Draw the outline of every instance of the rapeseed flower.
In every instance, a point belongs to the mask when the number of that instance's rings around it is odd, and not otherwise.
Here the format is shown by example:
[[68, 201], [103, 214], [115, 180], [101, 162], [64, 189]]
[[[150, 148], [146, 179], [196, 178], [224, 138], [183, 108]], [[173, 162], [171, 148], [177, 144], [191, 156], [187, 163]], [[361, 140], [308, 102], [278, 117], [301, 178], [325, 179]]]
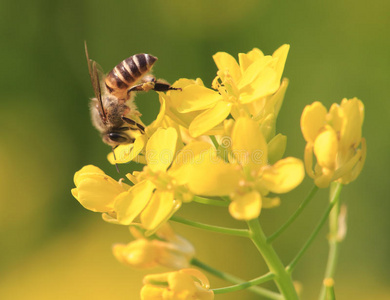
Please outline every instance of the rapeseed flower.
[[160, 299], [162, 300], [166, 299], [175, 300], [188, 300], [192, 299], [201, 300], [210, 300], [214, 299], [214, 294], [210, 287], [209, 281], [205, 275], [196, 269], [183, 269], [178, 271], [166, 273], [148, 275], [143, 278], [144, 285], [141, 291], [141, 300], [156, 300]]
[[126, 176], [135, 184], [128, 191], [121, 194], [117, 197], [114, 207], [116, 214], [116, 219], [120, 224], [127, 225], [134, 223], [138, 215], [143, 228], [148, 229], [147, 234], [152, 234], [178, 210], [183, 202], [188, 202], [192, 200], [193, 196], [184, 185], [182, 178], [177, 178], [172, 170], [180, 169], [180, 167], [174, 159], [176, 155], [178, 136], [177, 130], [171, 127], [166, 129], [159, 128], [149, 140], [146, 146], [145, 158], [147, 163], [142, 172], [135, 172]]
[[[328, 187], [332, 181], [337, 181], [344, 184], [347, 184], [355, 180], [360, 173], [363, 167], [366, 155], [366, 145], [365, 140], [362, 136], [362, 126], [364, 118], [364, 106], [362, 102], [356, 98], [351, 99], [343, 99], [341, 105], [333, 104], [328, 113], [324, 106], [319, 102], [306, 106], [302, 114], [301, 121], [301, 127], [303, 135], [307, 143], [305, 150], [305, 164], [308, 175], [313, 178], [316, 185], [321, 188]], [[317, 160], [313, 171], [313, 154]]]
[[239, 63], [229, 54], [222, 52], [217, 53], [213, 57], [218, 69], [217, 76], [213, 82], [213, 89], [209, 89], [199, 84], [195, 84], [189, 85], [183, 88], [181, 93], [171, 93], [172, 102], [176, 103], [176, 108], [179, 113], [200, 112], [192, 121], [189, 127], [189, 131], [192, 136], [196, 137], [206, 133], [222, 123], [230, 114], [235, 118], [239, 116], [241, 110], [247, 111], [256, 110], [254, 103], [275, 93], [280, 88], [280, 82], [289, 47], [289, 45], [283, 45], [270, 56], [266, 56], [258, 49], [254, 49], [246, 54], [239, 54]]
[[155, 235], [150, 237], [146, 237], [141, 230], [134, 226], [130, 226], [130, 231], [136, 239], [128, 244], [115, 244], [113, 247], [114, 256], [121, 262], [132, 267], [139, 268], [150, 268], [158, 266], [164, 266], [170, 268], [177, 269], [188, 268], [191, 260], [194, 256], [195, 250], [191, 243], [182, 237], [176, 234], [168, 223], [165, 223], [161, 228], [156, 231]]
[[196, 162], [180, 170], [181, 176], [186, 178], [189, 190], [195, 194], [206, 196], [230, 196], [232, 201], [228, 209], [233, 217], [240, 220], [250, 220], [259, 216], [262, 206], [270, 206], [279, 202], [279, 198], [273, 197], [267, 197], [270, 192], [279, 194], [288, 192], [300, 184], [304, 176], [304, 170], [303, 163], [298, 159], [291, 157], [279, 160], [270, 166], [268, 159], [268, 145], [257, 122], [247, 117], [240, 117], [234, 124], [230, 138], [232, 143], [229, 147], [228, 162], [218, 155], [217, 149], [208, 143], [202, 142], [194, 142], [183, 148], [198, 154], [194, 160]]

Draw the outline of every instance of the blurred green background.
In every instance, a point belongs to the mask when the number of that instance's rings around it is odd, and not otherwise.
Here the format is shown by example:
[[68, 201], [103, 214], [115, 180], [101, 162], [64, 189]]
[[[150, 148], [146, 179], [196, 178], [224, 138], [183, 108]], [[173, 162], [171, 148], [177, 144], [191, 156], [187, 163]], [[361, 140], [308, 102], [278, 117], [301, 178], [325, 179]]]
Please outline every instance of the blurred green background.
[[[342, 246], [336, 278], [337, 299], [390, 299], [390, 255], [389, 138], [390, 2], [381, 0], [365, 1], [266, 1], [260, 0], [127, 1], [123, 0], [111, 1], [9, 1], [3, 0], [0, 4], [1, 41], [0, 60], [3, 75], [0, 84], [1, 105], [0, 112], [1, 133], [0, 154], [1, 189], [0, 248], [0, 299], [137, 299], [145, 272], [134, 271], [118, 263], [111, 254], [111, 244], [130, 241], [127, 228], [104, 223], [99, 216], [82, 208], [70, 193], [74, 173], [87, 163], [96, 165], [117, 178], [116, 169], [105, 160], [110, 149], [102, 143], [89, 118], [88, 100], [93, 94], [84, 53], [84, 39], [88, 42], [90, 56], [108, 71], [125, 58], [139, 52], [151, 53], [159, 58], [153, 72], [158, 76], [172, 82], [180, 78], [202, 78], [208, 87], [217, 72], [211, 56], [219, 50], [236, 55], [258, 47], [268, 55], [284, 43], [292, 44], [284, 75], [291, 80], [278, 122], [278, 131], [288, 135], [287, 154], [302, 158], [305, 144], [300, 132], [299, 121], [302, 108], [316, 100], [322, 101], [327, 107], [345, 97], [359, 97], [365, 103], [366, 115], [363, 132], [368, 144], [368, 156], [364, 170], [358, 180], [344, 189], [342, 195], [349, 207], [348, 234]], [[252, 245], [243, 239], [209, 233], [174, 223], [177, 231], [192, 241], [197, 250], [198, 258], [221, 269], [249, 279], [265, 273], [266, 268]], [[321, 191], [296, 223], [274, 243], [286, 264], [290, 261], [306, 239], [327, 205], [327, 191]], [[316, 299], [322, 281], [327, 253], [326, 229], [325, 228], [298, 266], [294, 276], [303, 286], [302, 299]], [[311, 186], [311, 180], [307, 179], [292, 193], [283, 197], [280, 208], [262, 212], [260, 218], [266, 233], [272, 233], [297, 207]], [[227, 226], [242, 226], [221, 209], [188, 203], [180, 212], [180, 216]], [[154, 92], [136, 97], [145, 123], [150, 123], [158, 112], [158, 98]], [[216, 297], [218, 299], [259, 299], [248, 291]], [[229, 285], [210, 276], [213, 288]]]

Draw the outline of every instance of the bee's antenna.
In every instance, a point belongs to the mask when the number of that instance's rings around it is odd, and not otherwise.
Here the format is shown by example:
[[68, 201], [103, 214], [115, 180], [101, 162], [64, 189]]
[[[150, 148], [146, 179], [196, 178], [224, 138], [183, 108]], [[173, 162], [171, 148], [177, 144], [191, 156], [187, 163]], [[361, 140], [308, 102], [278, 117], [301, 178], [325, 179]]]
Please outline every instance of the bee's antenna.
[[[118, 146], [114, 146], [116, 147], [112, 147], [112, 151], [114, 158], [115, 162], [116, 161], [116, 157], [114, 149]], [[118, 167], [118, 165], [119, 164], [115, 163], [115, 166], [118, 173], [120, 173], [120, 171]]]

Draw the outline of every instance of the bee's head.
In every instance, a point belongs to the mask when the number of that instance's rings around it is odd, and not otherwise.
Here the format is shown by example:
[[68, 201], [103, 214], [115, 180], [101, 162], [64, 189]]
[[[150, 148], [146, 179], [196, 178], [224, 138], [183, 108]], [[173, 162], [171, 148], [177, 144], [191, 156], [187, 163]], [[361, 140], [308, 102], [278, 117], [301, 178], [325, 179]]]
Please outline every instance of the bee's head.
[[134, 143], [134, 139], [129, 136], [124, 132], [120, 130], [116, 131], [113, 131], [109, 132], [104, 135], [103, 136], [103, 142], [113, 147], [115, 147], [122, 144], [127, 144]]

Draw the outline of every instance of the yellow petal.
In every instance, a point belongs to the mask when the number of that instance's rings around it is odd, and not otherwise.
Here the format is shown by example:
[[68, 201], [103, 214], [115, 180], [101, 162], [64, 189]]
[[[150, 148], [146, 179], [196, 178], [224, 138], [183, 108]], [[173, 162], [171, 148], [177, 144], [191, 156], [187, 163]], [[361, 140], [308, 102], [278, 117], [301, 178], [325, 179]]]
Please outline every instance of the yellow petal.
[[251, 119], [246, 117], [242, 117], [237, 119], [234, 127], [232, 133], [232, 153], [235, 159], [240, 165], [245, 166], [249, 166], [253, 170], [259, 170], [262, 166], [267, 164], [268, 154], [268, 149], [267, 144], [263, 135], [257, 123]]
[[156, 190], [151, 199], [149, 203], [145, 209], [141, 214], [141, 222], [145, 229], [149, 230], [149, 234], [156, 231], [159, 227], [173, 215], [180, 207], [181, 203], [175, 200], [173, 192], [169, 191], [164, 191]]
[[330, 126], [326, 126], [326, 130], [320, 133], [315, 140], [314, 145], [314, 153], [317, 159], [317, 163], [322, 167], [334, 170], [336, 167], [336, 158], [338, 150], [338, 141], [336, 132]]
[[191, 165], [198, 162], [202, 158], [198, 156], [208, 151], [212, 148], [215, 148], [210, 144], [206, 142], [198, 141], [197, 142], [193, 142], [185, 146], [178, 154], [173, 162], [171, 167], [168, 171], [169, 175], [175, 178], [177, 184], [182, 185], [187, 183], [191, 174]]
[[262, 203], [260, 194], [256, 190], [241, 196], [234, 196], [233, 200], [229, 206], [229, 212], [235, 219], [240, 220], [250, 220], [258, 217], [261, 211]]
[[265, 169], [261, 178], [262, 183], [269, 191], [280, 194], [281, 193], [285, 193], [290, 191], [299, 185], [302, 181], [305, 175], [303, 163], [300, 159], [289, 157], [279, 161], [275, 164]]
[[263, 52], [257, 48], [254, 48], [246, 54], [243, 53], [239, 53], [238, 58], [239, 56], [239, 63], [241, 71], [241, 73], [244, 73], [247, 69], [253, 62], [263, 58], [264, 56]]
[[152, 195], [153, 191], [155, 187], [150, 181], [145, 180], [135, 185], [128, 191], [121, 194], [117, 196], [115, 204], [115, 210], [117, 213], [117, 220], [122, 224], [128, 225], [132, 223], [136, 217], [140, 214], [147, 205]]
[[111, 164], [119, 163], [119, 164], [128, 162], [134, 160], [144, 148], [147, 141], [147, 137], [144, 135], [139, 135], [135, 140], [133, 144], [121, 145], [119, 146], [114, 150], [116, 159], [115, 160], [114, 155], [112, 152], [108, 154], [107, 158]]
[[334, 172], [335, 171], [324, 168], [322, 168], [322, 172], [321, 173], [316, 170], [316, 176], [314, 180], [314, 183], [320, 188], [327, 188], [332, 180], [333, 178]]
[[290, 47], [290, 45], [286, 44], [285, 44], [280, 47], [273, 53], [272, 57], [276, 59], [274, 64], [273, 67], [275, 69], [279, 82], [282, 76], [285, 64]]
[[326, 117], [327, 111], [325, 107], [319, 102], [314, 102], [314, 103], [305, 107], [302, 114], [301, 119], [301, 129], [304, 137], [306, 141], [314, 143], [314, 141], [319, 133], [321, 128], [326, 124]]
[[189, 172], [188, 179], [188, 189], [195, 194], [209, 196], [221, 196], [228, 195], [237, 189], [240, 181], [243, 176], [238, 165], [228, 164], [216, 155], [216, 150], [213, 148], [208, 151], [206, 151], [196, 157], [194, 161], [188, 168]]
[[172, 161], [175, 155], [176, 144], [178, 136], [177, 131], [171, 127], [166, 129], [160, 128], [152, 135], [147, 144], [146, 148], [145, 157], [148, 164], [152, 171], [164, 171], [168, 168]]
[[213, 107], [203, 112], [196, 117], [192, 122], [189, 128], [189, 131], [192, 137], [197, 137], [201, 135], [210, 130], [221, 123], [227, 118], [230, 113], [231, 109], [231, 104], [223, 101], [220, 101]]
[[89, 176], [91, 174], [101, 174], [105, 175], [104, 171], [103, 171], [99, 168], [93, 165], [89, 165], [85, 166], [81, 169], [75, 173], [74, 178], [74, 182], [77, 187], [80, 182], [80, 181], [85, 175]]
[[272, 62], [272, 57], [268, 56], [264, 57], [264, 58], [257, 60], [250, 65], [243, 74], [241, 79], [238, 84], [238, 89], [242, 89], [251, 84], [257, 79]]
[[186, 87], [176, 93], [171, 93], [170, 97], [173, 103], [176, 103], [176, 107], [177, 111], [181, 113], [185, 113], [199, 110], [203, 110], [211, 107], [215, 105], [218, 101], [222, 100], [221, 95], [217, 92], [213, 90], [199, 85], [194, 84]]
[[223, 72], [228, 71], [229, 73], [232, 77], [235, 82], [238, 82], [241, 76], [241, 73], [240, 68], [237, 62], [234, 57], [233, 58], [230, 54], [223, 52], [219, 52], [214, 55], [213, 56], [214, 61], [217, 66], [219, 70]]
[[253, 80], [250, 84], [240, 89], [240, 100], [239, 98], [240, 103], [244, 104], [256, 101], [262, 98], [270, 95], [274, 93], [278, 90], [280, 85], [280, 81], [277, 77], [276, 71], [267, 65]]
[[125, 189], [117, 182], [108, 176], [99, 174], [99, 175], [84, 176], [84, 178], [78, 182], [78, 187], [72, 190], [72, 194], [85, 208], [95, 212], [105, 212], [113, 210], [114, 205], [116, 196], [125, 191]]
[[356, 148], [359, 144], [361, 139], [362, 131], [362, 120], [359, 103], [360, 101], [355, 98], [348, 101], [344, 101], [343, 110], [345, 115], [345, 119], [340, 134], [340, 150], [345, 153], [351, 148]]

